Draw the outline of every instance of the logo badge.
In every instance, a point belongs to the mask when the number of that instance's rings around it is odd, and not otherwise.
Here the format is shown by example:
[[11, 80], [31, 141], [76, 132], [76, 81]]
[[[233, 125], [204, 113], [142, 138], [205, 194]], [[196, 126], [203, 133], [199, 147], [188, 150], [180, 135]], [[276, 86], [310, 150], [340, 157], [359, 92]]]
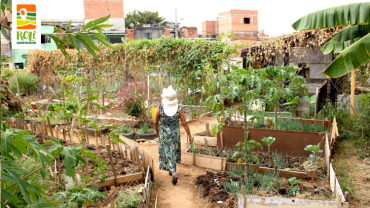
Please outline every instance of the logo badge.
[[17, 7], [17, 29], [21, 30], [32, 29], [36, 29], [36, 5], [34, 4], [18, 4]]
[[13, 49], [41, 49], [41, 31], [40, 4], [38, 4], [38, 0], [12, 0], [12, 7], [14, 12], [12, 14], [13, 20], [12, 25], [12, 35]]

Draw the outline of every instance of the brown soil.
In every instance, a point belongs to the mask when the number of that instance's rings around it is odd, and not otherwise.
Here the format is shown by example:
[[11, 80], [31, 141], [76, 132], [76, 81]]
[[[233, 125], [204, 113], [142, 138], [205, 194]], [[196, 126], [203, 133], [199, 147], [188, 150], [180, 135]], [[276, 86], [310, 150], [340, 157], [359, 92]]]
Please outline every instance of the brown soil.
[[[244, 183], [243, 177], [236, 177], [229, 174], [225, 172], [207, 172], [206, 174], [198, 176], [196, 180], [195, 184], [198, 185], [202, 193], [202, 196], [212, 202], [212, 207], [234, 207], [235, 203], [232, 194], [224, 190], [224, 184], [231, 181]], [[272, 197], [297, 198], [303, 199], [318, 200], [335, 200], [335, 197], [332, 193], [327, 182], [328, 181], [320, 181], [310, 182], [302, 180], [299, 184], [300, 193], [292, 197], [293, 196], [288, 195], [288, 191], [291, 189], [290, 185], [286, 179], [281, 178], [283, 185], [281, 189], [270, 190], [268, 191], [263, 191], [261, 185], [256, 181], [254, 181], [254, 187], [251, 194], [255, 196]], [[221, 204], [217, 203], [220, 201], [224, 202]], [[218, 184], [215, 182], [216, 180]]]
[[[117, 176], [134, 173], [140, 172], [138, 164], [134, 161], [126, 158], [116, 150], [112, 149], [111, 151], [115, 170]], [[95, 145], [88, 145], [87, 148], [91, 150], [94, 150], [94, 154], [102, 158], [106, 163], [105, 165], [110, 169], [105, 171], [107, 178], [114, 177], [114, 172], [113, 174], [112, 166], [109, 159], [108, 152], [105, 148], [99, 147]], [[88, 158], [87, 160], [89, 168], [89, 172], [90, 176], [96, 176], [99, 178], [103, 177], [102, 176], [101, 172], [93, 171], [93, 169], [97, 167], [97, 165], [92, 159]]]

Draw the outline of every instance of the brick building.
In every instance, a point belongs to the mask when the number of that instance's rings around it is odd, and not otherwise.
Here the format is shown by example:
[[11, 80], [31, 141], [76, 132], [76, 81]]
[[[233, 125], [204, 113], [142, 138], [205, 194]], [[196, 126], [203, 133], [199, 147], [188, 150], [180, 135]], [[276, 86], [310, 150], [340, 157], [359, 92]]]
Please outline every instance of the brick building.
[[180, 27], [179, 33], [179, 37], [182, 38], [198, 38], [197, 32], [197, 28], [195, 27], [182, 27], [181, 29]]
[[224, 12], [219, 14], [219, 34], [224, 32], [228, 33], [233, 32], [236, 38], [232, 40], [253, 41], [258, 41], [258, 11], [252, 10], [229, 10], [231, 11]]
[[261, 40], [262, 42], [263, 39], [268, 37], [268, 34], [265, 34], [264, 29], [260, 29], [259, 32], [259, 40]]
[[[258, 11], [254, 10], [230, 10], [219, 14], [219, 16], [216, 21], [212, 21], [208, 20], [202, 23], [202, 37], [207, 38], [214, 38], [219, 35], [223, 33], [229, 34], [232, 32], [235, 37], [231, 41], [232, 43], [251, 42], [259, 41], [258, 16]], [[267, 37], [269, 35], [264, 34], [264, 30], [262, 30], [263, 37]]]
[[216, 38], [216, 35], [217, 37], [219, 33], [218, 30], [218, 21], [207, 20], [207, 21], [202, 23], [202, 37], [209, 38]]
[[125, 31], [125, 27], [124, 10], [123, 0], [84, 0], [84, 2], [85, 24], [90, 21], [98, 18], [106, 16], [110, 14], [111, 15], [109, 19], [105, 24], [111, 24], [115, 25], [109, 30], [114, 30]]

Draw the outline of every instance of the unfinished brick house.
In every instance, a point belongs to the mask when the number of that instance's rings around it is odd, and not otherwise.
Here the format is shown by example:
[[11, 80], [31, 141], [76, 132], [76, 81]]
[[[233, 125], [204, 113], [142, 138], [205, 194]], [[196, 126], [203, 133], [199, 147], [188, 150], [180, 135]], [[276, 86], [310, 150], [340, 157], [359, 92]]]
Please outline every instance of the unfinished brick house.
[[197, 32], [197, 28], [195, 27], [182, 27], [181, 29], [180, 27], [179, 33], [179, 37], [182, 38], [198, 38]]
[[259, 41], [258, 16], [258, 11], [254, 10], [230, 10], [219, 14], [219, 16], [216, 21], [212, 21], [208, 20], [202, 23], [202, 37], [207, 38], [215, 38], [219, 35], [223, 33], [230, 34], [232, 31], [235, 37], [230, 41], [233, 43], [248, 42], [252, 42]]
[[207, 21], [202, 23], [202, 37], [207, 38], [216, 38], [216, 35], [217, 37], [219, 33], [218, 30], [218, 23], [217, 21], [207, 20]]

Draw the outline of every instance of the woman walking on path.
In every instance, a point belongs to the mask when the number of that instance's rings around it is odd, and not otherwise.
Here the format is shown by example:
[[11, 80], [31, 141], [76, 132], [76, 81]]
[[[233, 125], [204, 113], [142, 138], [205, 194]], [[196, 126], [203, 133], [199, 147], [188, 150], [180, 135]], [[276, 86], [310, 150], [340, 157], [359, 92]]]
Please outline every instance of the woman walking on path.
[[[176, 173], [176, 163], [181, 163], [181, 149], [180, 132], [180, 128], [179, 119], [180, 119], [189, 137], [189, 142], [192, 144], [193, 140], [181, 106], [178, 102], [178, 100], [176, 97], [176, 91], [170, 86], [166, 89], [164, 87], [162, 96], [162, 102], [159, 106], [156, 113], [155, 122], [155, 128], [157, 136], [159, 136], [159, 142], [158, 146], [159, 150], [159, 169], [162, 170], [169, 171], [169, 175], [173, 176], [172, 182], [175, 186], [176, 182], [177, 184], [178, 176]], [[159, 123], [159, 129], [157, 128]]]

